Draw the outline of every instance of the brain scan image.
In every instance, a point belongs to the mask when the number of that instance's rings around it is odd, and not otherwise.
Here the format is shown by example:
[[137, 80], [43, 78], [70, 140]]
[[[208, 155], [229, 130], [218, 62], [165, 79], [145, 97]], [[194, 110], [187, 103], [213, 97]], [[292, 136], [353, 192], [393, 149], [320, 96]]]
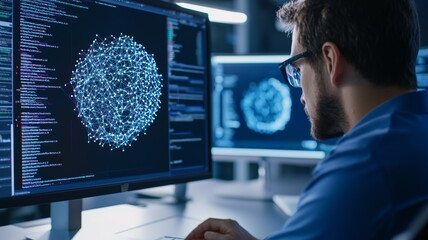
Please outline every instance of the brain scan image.
[[245, 122], [248, 128], [258, 133], [265, 134], [273, 134], [284, 129], [290, 119], [292, 103], [289, 87], [278, 80], [274, 78], [270, 78], [264, 80], [257, 84], [255, 83], [250, 84], [249, 89], [245, 92], [240, 104], [244, 117]]
[[111, 150], [119, 149], [123, 151], [135, 141], [141, 133], [145, 134], [150, 125], [154, 122], [161, 104], [162, 75], [158, 74], [158, 70], [153, 53], [149, 54], [142, 45], [137, 43], [132, 37], [120, 33], [119, 37], [111, 36], [101, 40], [97, 35], [88, 50], [81, 50], [79, 58], [76, 62], [75, 69], [72, 73], [71, 82], [73, 89], [73, 95], [76, 106], [75, 110], [82, 123], [86, 127], [89, 141], [97, 142], [101, 146], [109, 146]]

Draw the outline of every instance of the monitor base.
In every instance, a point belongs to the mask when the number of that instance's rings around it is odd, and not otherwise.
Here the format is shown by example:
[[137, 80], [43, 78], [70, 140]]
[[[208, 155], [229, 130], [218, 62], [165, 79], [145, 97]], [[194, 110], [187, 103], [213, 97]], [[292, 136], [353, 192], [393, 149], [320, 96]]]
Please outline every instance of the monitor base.
[[274, 195], [272, 199], [275, 204], [280, 208], [283, 213], [290, 217], [297, 211], [297, 207], [299, 199], [299, 196], [297, 195]]
[[272, 200], [273, 194], [270, 186], [266, 185], [265, 181], [261, 179], [256, 179], [258, 180], [240, 181], [238, 182], [224, 183], [224, 186], [216, 190], [215, 194], [221, 197], [238, 199], [245, 200], [257, 200], [268, 201]]
[[51, 229], [47, 231], [47, 232], [40, 236], [26, 236], [26, 239], [33, 240], [69, 240], [74, 238], [79, 231], [81, 227], [82, 213], [82, 199], [78, 199], [69, 201], [55, 202], [51, 203]]
[[79, 230], [61, 231], [51, 231], [51, 222], [49, 218], [20, 223], [16, 225], [11, 225], [5, 233], [2, 227], [1, 235], [1, 239], [11, 239], [44, 240], [50, 239], [61, 240], [71, 240], [103, 239], [110, 240], [128, 239], [120, 234], [139, 227], [153, 224], [177, 215], [176, 213], [172, 213], [169, 208], [165, 208], [165, 206], [153, 205], [147, 208], [128, 204], [120, 204], [111, 206], [98, 208], [82, 211], [82, 225]]
[[263, 200], [268, 201], [272, 200], [273, 193], [272, 184], [272, 175], [271, 166], [267, 158], [261, 158], [259, 162], [259, 168], [258, 170], [259, 178], [255, 180], [238, 181], [227, 184], [222, 188], [217, 190], [216, 195], [228, 198], [232, 198], [246, 200]]
[[147, 189], [136, 191], [136, 195], [134, 200], [136, 204], [141, 205], [146, 205], [147, 203], [151, 203], [174, 204], [182, 204], [187, 202], [191, 199], [186, 196], [187, 187], [186, 183], [171, 185]]

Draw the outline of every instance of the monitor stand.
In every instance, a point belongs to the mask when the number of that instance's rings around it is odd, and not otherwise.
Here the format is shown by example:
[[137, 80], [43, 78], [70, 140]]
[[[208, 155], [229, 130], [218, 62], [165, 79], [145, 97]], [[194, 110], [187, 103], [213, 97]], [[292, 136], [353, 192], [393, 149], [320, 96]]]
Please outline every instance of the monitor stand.
[[136, 191], [136, 199], [137, 203], [143, 204], [150, 202], [154, 202], [166, 204], [181, 204], [186, 202], [190, 200], [190, 199], [186, 197], [187, 183], [180, 183], [182, 184], [169, 185], [167, 186], [157, 187], [149, 189], [140, 190]]
[[[12, 225], [4, 231], [0, 231], [0, 239], [54, 240], [77, 240], [100, 239], [106, 240], [119, 239], [130, 239], [121, 234], [134, 229], [138, 229], [145, 225], [144, 229], [150, 229], [150, 225], [158, 225], [158, 223], [173, 217], [177, 219], [181, 217], [180, 213], [174, 210], [180, 210], [176, 208], [172, 211], [164, 206], [152, 206], [149, 208], [143, 208], [127, 203], [123, 204], [119, 204], [82, 211], [81, 200], [52, 204], [52, 219], [47, 218], [19, 223]], [[157, 234], [164, 234], [160, 230]], [[5, 231], [8, 235], [5, 236]]]
[[276, 206], [278, 206], [281, 210], [284, 213], [288, 216], [290, 217], [294, 215], [297, 210], [298, 203], [300, 196], [298, 195], [274, 195], [272, 199]]
[[255, 180], [248, 180], [229, 183], [224, 184], [221, 188], [217, 189], [216, 194], [221, 197], [248, 200], [272, 200], [273, 193], [272, 184], [272, 170], [269, 162], [267, 158], [261, 157], [259, 162], [259, 166], [258, 173], [259, 177]]
[[73, 200], [58, 202], [51, 203], [51, 229], [47, 232], [41, 236], [38, 233], [37, 236], [27, 236], [26, 239], [37, 240], [70, 240], [78, 233], [81, 228], [82, 210], [82, 199]]

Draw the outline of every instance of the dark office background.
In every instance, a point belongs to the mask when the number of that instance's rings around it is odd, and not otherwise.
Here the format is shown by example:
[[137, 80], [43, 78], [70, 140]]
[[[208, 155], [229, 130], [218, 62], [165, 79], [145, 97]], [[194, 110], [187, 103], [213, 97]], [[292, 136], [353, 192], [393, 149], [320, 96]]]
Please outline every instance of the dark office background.
[[[247, 29], [248, 42], [247, 53], [252, 54], [260, 54], [279, 53], [285, 54], [290, 52], [291, 39], [277, 29], [276, 12], [285, 1], [283, 0], [191, 0], [188, 2], [197, 3], [207, 6], [211, 6], [229, 10], [236, 9], [240, 2], [244, 1], [248, 4], [246, 13], [248, 16], [248, 20], [244, 27]], [[230, 53], [235, 53], [241, 43], [239, 42], [240, 38], [236, 35], [237, 29], [244, 26], [216, 23], [212, 23], [212, 49], [213, 53], [223, 54]], [[419, 15], [421, 32], [421, 46], [428, 47], [428, 1], [424, 0], [415, 0]]]

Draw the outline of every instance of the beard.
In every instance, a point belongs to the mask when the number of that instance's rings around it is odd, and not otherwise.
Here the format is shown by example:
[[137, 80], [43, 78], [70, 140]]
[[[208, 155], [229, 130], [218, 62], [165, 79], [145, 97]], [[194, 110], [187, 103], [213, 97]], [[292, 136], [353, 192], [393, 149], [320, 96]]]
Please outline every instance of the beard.
[[325, 94], [321, 94], [317, 105], [315, 108], [315, 112], [313, 117], [310, 117], [308, 113], [306, 114], [309, 116], [311, 124], [311, 133], [312, 137], [318, 140], [324, 140], [332, 138], [338, 137], [344, 134], [344, 130], [346, 126], [346, 121], [344, 111], [342, 106], [338, 98], [333, 96], [326, 96]]

